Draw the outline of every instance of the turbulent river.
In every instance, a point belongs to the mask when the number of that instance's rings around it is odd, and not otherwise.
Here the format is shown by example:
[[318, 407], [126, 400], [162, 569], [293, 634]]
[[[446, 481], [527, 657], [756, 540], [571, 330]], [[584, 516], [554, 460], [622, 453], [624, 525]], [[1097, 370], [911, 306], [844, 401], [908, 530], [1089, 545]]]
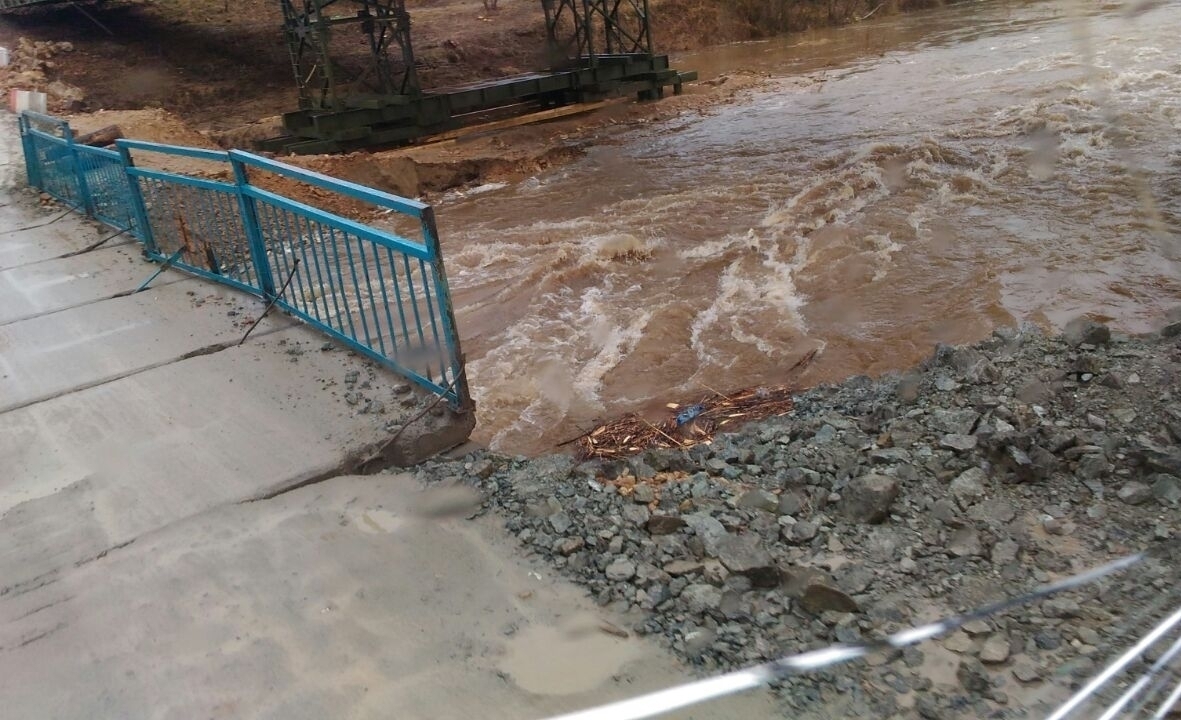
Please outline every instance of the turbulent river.
[[744, 69], [767, 73], [770, 84], [733, 104], [628, 131], [572, 164], [517, 184], [448, 198], [439, 207], [441, 232], [479, 418], [476, 438], [506, 452], [539, 453], [603, 420], [632, 410], [658, 415], [664, 403], [757, 384], [783, 382], [787, 368], [812, 349], [821, 351], [802, 381], [808, 384], [904, 368], [928, 354], [935, 342], [972, 342], [1002, 324], [1031, 321], [1052, 329], [1083, 312], [1130, 332], [1148, 330], [1181, 295], [1181, 68], [1181, 3], [968, 1], [939, 11], [873, 19], [855, 26], [721, 48], [676, 58], [676, 67], [699, 69], [705, 78]]

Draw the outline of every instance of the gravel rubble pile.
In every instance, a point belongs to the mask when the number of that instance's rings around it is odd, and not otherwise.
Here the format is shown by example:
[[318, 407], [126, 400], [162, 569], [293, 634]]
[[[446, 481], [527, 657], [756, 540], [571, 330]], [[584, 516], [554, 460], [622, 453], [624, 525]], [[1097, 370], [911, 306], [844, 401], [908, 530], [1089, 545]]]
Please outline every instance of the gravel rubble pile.
[[628, 631], [657, 637], [704, 673], [731, 669], [835, 643], [857, 643], [973, 608], [1142, 549], [1155, 550], [1154, 558], [1135, 573], [969, 625], [940, 640], [785, 682], [778, 691], [791, 717], [1035, 717], [1067, 695], [1177, 604], [1177, 556], [1172, 548], [1181, 524], [1181, 307], [1157, 335], [1117, 337], [1105, 326], [1080, 318], [1053, 338], [1030, 326], [1002, 329], [976, 346], [938, 347], [920, 368], [880, 379], [858, 378], [801, 392], [790, 415], [752, 425], [688, 451], [655, 450], [625, 461], [578, 463], [571, 457], [510, 458], [479, 452], [456, 461], [432, 461], [417, 470], [425, 482], [475, 485], [522, 546], [586, 588], [597, 601], [633, 619]]

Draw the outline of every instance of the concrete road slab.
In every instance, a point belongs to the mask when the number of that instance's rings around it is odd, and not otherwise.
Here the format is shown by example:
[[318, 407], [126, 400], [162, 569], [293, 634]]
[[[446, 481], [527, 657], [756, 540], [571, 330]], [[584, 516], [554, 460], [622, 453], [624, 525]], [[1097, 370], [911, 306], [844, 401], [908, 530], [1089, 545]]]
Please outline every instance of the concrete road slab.
[[[159, 269], [159, 265], [142, 259], [138, 243], [124, 243], [71, 257], [28, 264], [0, 271], [0, 325], [44, 315], [112, 297], [116, 294], [137, 288]], [[169, 271], [152, 283], [157, 287], [188, 279], [178, 272]]]
[[[76, 307], [65, 311], [0, 326], [0, 413], [44, 401], [66, 392], [89, 387], [182, 359], [213, 347], [239, 341], [248, 326], [265, 309], [263, 302], [239, 292], [196, 281], [153, 286], [145, 292]], [[263, 320], [256, 332], [261, 335], [292, 323], [277, 314]]]
[[[91, 720], [95, 718], [323, 720], [327, 718], [416, 720], [542, 718], [686, 681], [686, 673], [664, 652], [640, 637], [618, 638], [599, 629], [601, 622], [625, 623], [590, 605], [581, 592], [515, 556], [516, 548], [492, 520], [424, 519], [413, 508], [424, 500], [411, 476], [339, 477], [261, 502], [226, 506], [175, 524], [62, 575], [0, 595], [0, 692], [7, 717]], [[775, 715], [765, 695], [736, 697], [674, 718], [767, 718]]]
[[[154, 530], [219, 505], [261, 496], [352, 467], [391, 440], [391, 432], [433, 400], [424, 393], [413, 392], [385, 371], [345, 350], [322, 351], [323, 341], [305, 327], [294, 327], [215, 354], [192, 358], [0, 415], [0, 539], [0, 586], [12, 586], [56, 572]], [[397, 439], [428, 455], [464, 441], [474, 420], [428, 413]]]
[[[67, 253], [80, 251], [115, 232], [109, 228], [70, 211], [65, 206], [56, 205], [31, 210], [31, 201], [20, 196], [21, 191], [14, 191], [5, 196], [15, 201], [0, 208], [0, 270], [8, 269], [55, 258]], [[3, 178], [0, 178], [0, 187], [4, 186]], [[5, 154], [0, 150], [0, 158]]]

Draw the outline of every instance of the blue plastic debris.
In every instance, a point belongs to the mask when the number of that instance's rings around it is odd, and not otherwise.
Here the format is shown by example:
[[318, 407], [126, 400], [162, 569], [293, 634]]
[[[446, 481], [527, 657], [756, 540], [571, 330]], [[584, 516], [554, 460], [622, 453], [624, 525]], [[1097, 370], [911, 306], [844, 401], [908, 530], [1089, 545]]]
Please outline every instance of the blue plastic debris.
[[703, 411], [703, 406], [699, 404], [695, 404], [688, 407], [681, 411], [676, 417], [676, 422], [678, 426], [682, 426], [698, 417]]

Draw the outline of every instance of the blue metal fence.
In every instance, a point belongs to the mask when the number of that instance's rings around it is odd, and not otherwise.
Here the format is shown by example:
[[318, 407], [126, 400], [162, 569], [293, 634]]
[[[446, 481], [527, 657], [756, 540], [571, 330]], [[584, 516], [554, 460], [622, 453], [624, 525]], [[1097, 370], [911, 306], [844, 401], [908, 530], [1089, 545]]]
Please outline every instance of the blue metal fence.
[[[142, 242], [147, 257], [259, 296], [446, 399], [456, 408], [472, 407], [432, 208], [428, 205], [236, 150], [227, 152], [119, 139], [117, 152], [77, 145], [67, 122], [28, 111], [21, 116], [20, 126], [30, 184], [115, 228], [128, 230]], [[331, 213], [259, 186], [276, 176], [411, 218], [421, 238], [408, 238]], [[157, 168], [152, 161], [173, 157], [204, 161], [212, 170], [203, 178]]]

